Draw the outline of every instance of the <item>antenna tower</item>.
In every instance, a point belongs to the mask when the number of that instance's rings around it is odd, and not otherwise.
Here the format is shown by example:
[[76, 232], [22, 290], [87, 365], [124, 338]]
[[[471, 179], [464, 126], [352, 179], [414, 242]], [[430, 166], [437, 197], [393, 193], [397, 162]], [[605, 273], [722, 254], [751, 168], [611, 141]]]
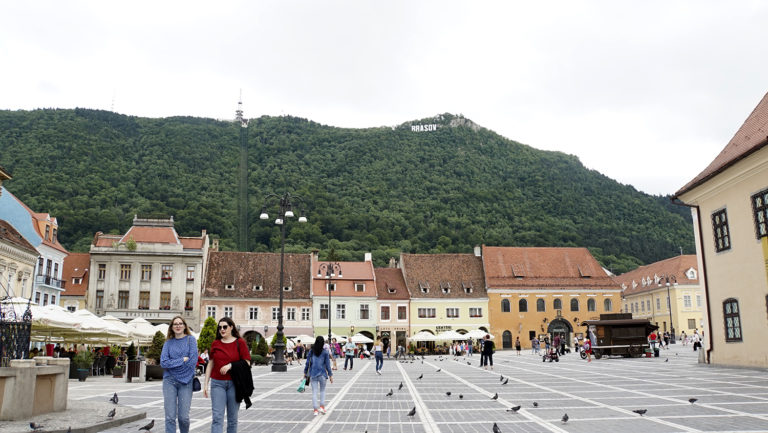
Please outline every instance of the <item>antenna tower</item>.
[[248, 175], [248, 158], [247, 135], [248, 119], [243, 118], [242, 99], [242, 90], [236, 112], [236, 119], [240, 124], [240, 156], [239, 171], [238, 194], [238, 231], [237, 246], [239, 251], [248, 251]]

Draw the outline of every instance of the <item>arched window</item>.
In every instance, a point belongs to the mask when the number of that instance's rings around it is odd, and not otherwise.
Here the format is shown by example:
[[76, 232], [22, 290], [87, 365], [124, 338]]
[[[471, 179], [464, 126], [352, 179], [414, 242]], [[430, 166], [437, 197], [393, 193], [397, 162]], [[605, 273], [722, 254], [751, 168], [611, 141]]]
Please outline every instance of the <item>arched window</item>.
[[591, 312], [597, 311], [596, 310], [596, 303], [594, 299], [593, 298], [589, 298], [587, 302], [588, 311]]
[[553, 302], [553, 309], [557, 310], [562, 309], [562, 300], [558, 298], [555, 298]]
[[723, 304], [724, 317], [726, 333], [726, 341], [736, 342], [742, 340], [740, 317], [738, 302], [735, 298], [729, 298], [724, 301]]
[[612, 311], [612, 303], [611, 299], [605, 299], [604, 302], [604, 309], [607, 313], [608, 312]]
[[511, 308], [510, 303], [508, 299], [503, 299], [501, 302], [501, 311], [504, 312], [511, 312]]
[[579, 311], [579, 304], [578, 299], [574, 298], [572, 298], [570, 304], [570, 311], [575, 312]]
[[542, 299], [538, 299], [536, 304], [537, 306], [537, 312], [545, 312], [545, 301]]
[[519, 302], [519, 312], [527, 312], [528, 308], [527, 301], [526, 299], [520, 299]]

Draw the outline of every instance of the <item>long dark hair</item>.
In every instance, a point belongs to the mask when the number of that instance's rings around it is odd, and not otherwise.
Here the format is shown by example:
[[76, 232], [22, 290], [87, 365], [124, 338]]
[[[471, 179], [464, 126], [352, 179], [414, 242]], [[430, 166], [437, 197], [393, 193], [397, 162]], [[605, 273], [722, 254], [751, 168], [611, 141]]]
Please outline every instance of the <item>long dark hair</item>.
[[320, 356], [322, 353], [324, 344], [324, 340], [323, 336], [317, 336], [315, 342], [312, 347], [312, 351], [315, 356]]
[[176, 316], [171, 319], [167, 333], [166, 337], [169, 341], [171, 338], [175, 338], [175, 333], [173, 329], [173, 324], [176, 319], [180, 319], [184, 324], [184, 331], [183, 331], [185, 335], [190, 335], [189, 327], [188, 326], [185, 320], [180, 316]]
[[241, 338], [240, 334], [231, 318], [226, 316], [220, 319], [217, 323], [216, 336], [216, 340], [221, 340], [222, 337], [218, 328], [218, 324], [224, 322], [228, 324], [231, 330], [231, 335], [237, 339]]

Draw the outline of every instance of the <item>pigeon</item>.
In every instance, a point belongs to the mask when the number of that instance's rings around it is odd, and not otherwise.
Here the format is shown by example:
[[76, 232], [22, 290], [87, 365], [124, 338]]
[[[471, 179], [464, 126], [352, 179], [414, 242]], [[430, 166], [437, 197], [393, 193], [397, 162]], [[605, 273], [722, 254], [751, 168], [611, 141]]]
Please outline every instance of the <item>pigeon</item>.
[[506, 385], [508, 383], [509, 379], [507, 378], [502, 384], [502, 385]]
[[567, 414], [566, 412], [561, 419], [562, 423], [568, 423], [566, 422], [570, 419], [569, 418]]
[[107, 415], [108, 418], [113, 419], [116, 414], [116, 409], [113, 408]]
[[641, 409], [637, 410], [633, 410], [633, 412], [639, 414], [641, 416], [643, 416], [647, 411], [647, 409]]
[[668, 362], [669, 360], [667, 357], [664, 362]]
[[31, 429], [35, 431], [40, 429], [44, 428], [44, 426], [37, 424], [33, 423], [35, 422], [30, 422], [29, 425]]
[[451, 392], [449, 390], [447, 393], [446, 391], [446, 396], [450, 397], [451, 396]]
[[500, 381], [501, 383], [504, 379], [504, 377], [502, 374], [500, 377]]
[[690, 398], [688, 399], [689, 403], [693, 404], [699, 399], [694, 398]]
[[403, 387], [403, 383], [401, 382], [399, 386], [398, 390], [401, 390]]
[[513, 412], [515, 413], [519, 411], [521, 407], [520, 405], [512, 407], [511, 408], [506, 411], [508, 412]]
[[493, 397], [490, 398], [493, 400], [497, 400], [498, 398], [498, 393], [495, 393]]
[[538, 402], [533, 401], [535, 402], [533, 402], [533, 407], [537, 407], [539, 406]]
[[440, 372], [441, 370], [442, 369], [438, 369], [437, 371], [436, 369], [436, 372]]
[[417, 380], [421, 380], [423, 377], [423, 372], [417, 379]]
[[386, 395], [387, 397], [391, 397], [393, 395], [393, 391], [391, 388], [390, 390]]
[[414, 406], [413, 409], [409, 412], [408, 412], [407, 416], [413, 417], [414, 416], [416, 412], [416, 408]]
[[472, 365], [471, 362], [469, 362], [468, 360], [467, 365], [471, 365], [470, 366]]
[[138, 429], [139, 431], [142, 430], [150, 431], [154, 426], [154, 419], [152, 419], [149, 424], [146, 425]]
[[493, 433], [501, 433], [501, 431], [499, 427], [498, 427], [496, 423], [494, 423], [492, 429]]
[[115, 404], [118, 404], [118, 397], [117, 393], [114, 393], [112, 397], [108, 400], [111, 402]]
[[463, 399], [463, 394], [460, 394], [459, 397], [459, 399]]

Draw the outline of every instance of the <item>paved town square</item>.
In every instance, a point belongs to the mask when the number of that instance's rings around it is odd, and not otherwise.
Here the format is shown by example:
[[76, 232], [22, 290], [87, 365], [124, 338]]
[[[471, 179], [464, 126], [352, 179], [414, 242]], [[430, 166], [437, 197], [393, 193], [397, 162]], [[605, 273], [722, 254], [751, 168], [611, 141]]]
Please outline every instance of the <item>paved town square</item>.
[[[756, 370], [707, 367], [697, 363], [697, 352], [678, 344], [662, 352], [659, 358], [606, 358], [588, 363], [572, 353], [564, 356], [556, 363], [545, 362], [525, 350], [519, 358], [514, 351], [496, 352], [494, 371], [486, 371], [479, 367], [480, 356], [454, 358], [432, 356], [405, 363], [386, 359], [382, 376], [375, 375], [373, 360], [357, 360], [352, 371], [335, 371], [335, 382], [327, 387], [326, 415], [312, 416], [311, 390], [301, 394], [295, 392], [303, 369], [294, 363], [286, 373], [273, 373], [266, 367], [253, 367], [255, 389], [252, 408], [240, 411], [239, 432], [370, 432], [426, 433], [439, 432], [492, 432], [494, 422], [502, 432], [700, 432], [768, 431], [768, 372]], [[156, 420], [153, 431], [163, 431], [163, 402], [160, 382], [128, 383], [109, 377], [91, 377], [85, 382], [70, 381], [70, 400], [105, 401], [116, 391], [119, 395], [119, 405], [145, 410], [148, 418], [113, 428], [107, 432], [136, 431], [152, 419]], [[210, 429], [210, 401], [196, 392], [191, 409], [191, 431], [206, 432]], [[516, 413], [508, 410], [518, 404], [522, 408]], [[412, 418], [406, 415], [415, 406], [416, 414]], [[632, 412], [647, 409], [644, 417]], [[510, 380], [505, 386], [501, 376]], [[561, 422], [567, 412], [568, 422]], [[392, 389], [392, 397], [385, 396]]]

